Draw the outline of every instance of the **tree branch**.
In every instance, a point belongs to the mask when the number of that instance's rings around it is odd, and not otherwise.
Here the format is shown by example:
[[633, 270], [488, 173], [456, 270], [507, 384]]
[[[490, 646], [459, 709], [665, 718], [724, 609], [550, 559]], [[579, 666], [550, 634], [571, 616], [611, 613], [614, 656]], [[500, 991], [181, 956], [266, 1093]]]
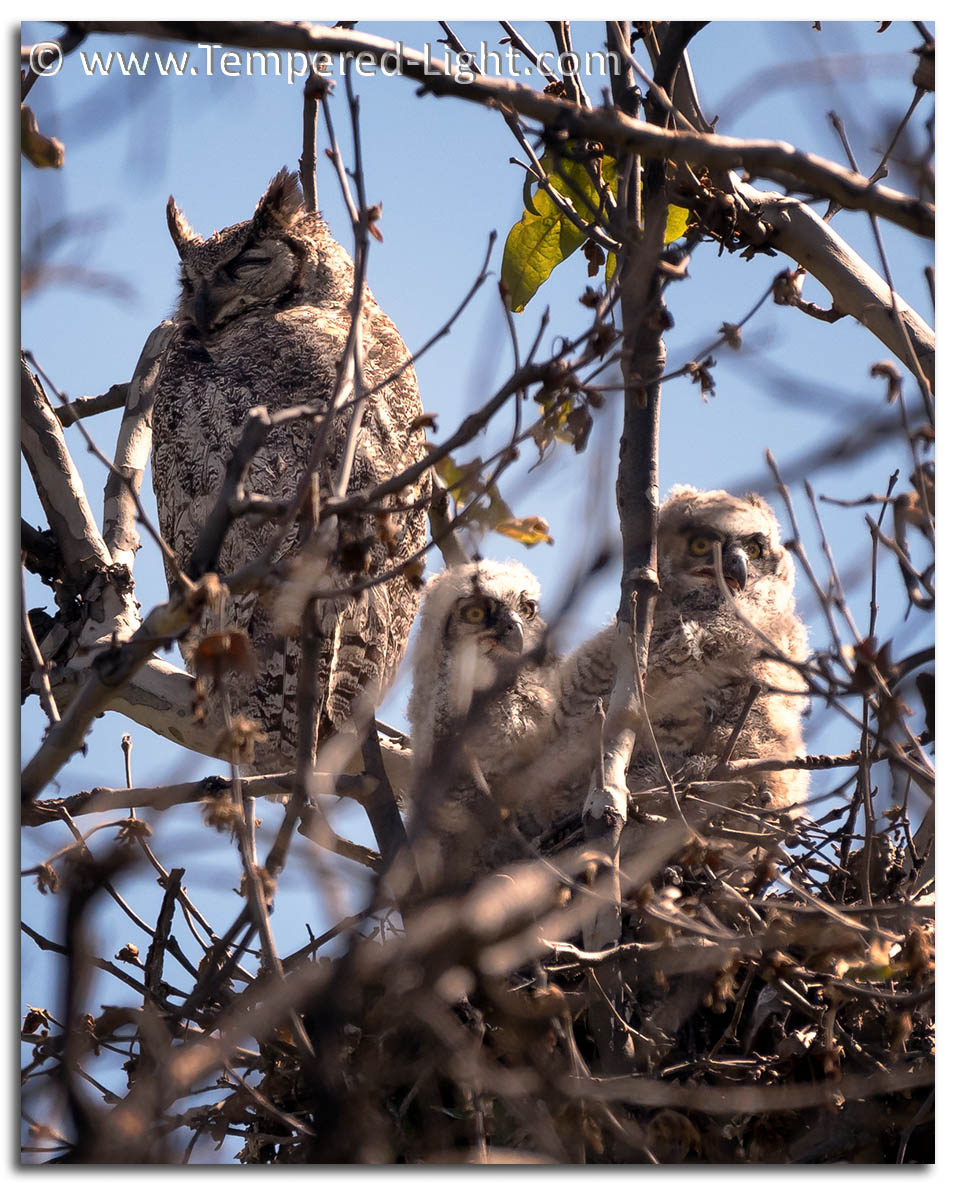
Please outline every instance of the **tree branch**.
[[142, 350], [127, 390], [125, 408], [118, 435], [113, 464], [106, 481], [104, 496], [104, 539], [114, 561], [132, 569], [135, 553], [140, 548], [139, 535], [136, 527], [137, 509], [134, 494], [138, 494], [150, 453], [152, 437], [152, 409], [155, 385], [159, 375], [166, 347], [175, 330], [172, 321], [164, 321], [150, 333]]
[[38, 495], [61, 553], [67, 574], [78, 589], [85, 589], [93, 575], [111, 565], [111, 556], [92, 514], [81, 479], [65, 442], [63, 429], [37, 379], [21, 356], [20, 370], [21, 388], [21, 448], [33, 477]]
[[398, 60], [401, 73], [435, 95], [455, 97], [489, 107], [510, 110], [580, 138], [650, 158], [707, 165], [713, 168], [745, 168], [752, 176], [784, 172], [809, 191], [827, 196], [848, 209], [865, 210], [925, 237], [934, 236], [935, 208], [909, 195], [869, 182], [868, 178], [809, 153], [801, 153], [785, 142], [740, 139], [710, 134], [673, 131], [644, 123], [611, 108], [588, 109], [506, 79], [484, 75], [462, 84], [455, 69], [395, 42], [351, 30], [298, 22], [266, 21], [193, 22], [186, 31], [179, 24], [156, 22], [86, 21], [70, 25], [86, 32], [119, 33], [181, 41], [203, 40], [243, 47], [299, 50], [308, 53], [367, 53], [374, 62]]
[[131, 637], [116, 647], [99, 654], [93, 661], [76, 696], [63, 716], [50, 730], [40, 747], [24, 769], [21, 788], [22, 802], [33, 799], [81, 745], [92, 720], [109, 707], [114, 695], [150, 657], [157, 648], [176, 638], [198, 618], [207, 597], [207, 585], [201, 584], [194, 591], [157, 606]]
[[129, 383], [112, 384], [107, 392], [97, 396], [79, 397], [53, 410], [62, 424], [68, 426], [84, 418], [125, 407], [128, 397]]
[[[664, 322], [658, 261], [664, 242], [667, 206], [662, 168], [648, 171], [643, 183], [644, 229], [638, 241], [634, 225], [621, 227], [622, 248], [621, 259], [622, 372], [624, 383], [624, 420], [621, 437], [616, 496], [623, 547], [623, 563], [616, 643], [616, 669], [602, 741], [602, 767], [587, 796], [583, 812], [585, 836], [600, 846], [616, 863], [621, 831], [627, 817], [626, 773], [635, 742], [640, 700], [638, 682], [646, 668], [654, 601], [657, 591], [658, 442], [661, 380], [666, 356], [662, 335]], [[634, 160], [627, 158], [617, 166], [623, 190], [619, 192], [619, 210], [623, 218], [634, 209], [639, 174]], [[620, 919], [607, 910], [598, 915], [590, 943], [598, 948], [619, 938]], [[630, 72], [616, 80], [615, 101], [630, 102]], [[610, 33], [622, 47], [626, 42], [624, 29], [609, 21]], [[632, 641], [632, 613], [636, 638]], [[639, 669], [635, 669], [634, 643]]]
[[[749, 227], [756, 241], [766, 241], [799, 263], [830, 292], [834, 306], [843, 313], [852, 316], [890, 349], [911, 370], [911, 347], [932, 388], [935, 380], [935, 335], [923, 319], [897, 295], [895, 301], [899, 319], [894, 313], [894, 297], [887, 282], [875, 271], [811, 208], [789, 196], [761, 191], [731, 175], [734, 190], [739, 200], [737, 223]], [[900, 328], [900, 322], [905, 326], [906, 337]]]

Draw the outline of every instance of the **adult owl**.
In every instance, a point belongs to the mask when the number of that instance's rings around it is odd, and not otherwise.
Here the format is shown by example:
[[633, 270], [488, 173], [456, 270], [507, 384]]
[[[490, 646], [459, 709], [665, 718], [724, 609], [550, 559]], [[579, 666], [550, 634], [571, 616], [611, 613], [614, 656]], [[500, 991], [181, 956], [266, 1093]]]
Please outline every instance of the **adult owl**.
[[[298, 178], [284, 169], [274, 177], [250, 219], [203, 238], [191, 228], [171, 197], [167, 209], [168, 226], [181, 261], [181, 296], [174, 315], [175, 329], [156, 385], [153, 413], [153, 478], [161, 532], [184, 569], [221, 489], [226, 469], [250, 409], [263, 405], [269, 413], [308, 404], [315, 412], [273, 428], [248, 469], [242, 490], [282, 504], [293, 498], [307, 468], [330, 405], [349, 333], [354, 264], [318, 214], [305, 211]], [[256, 672], [228, 677], [232, 713], [246, 717], [263, 737], [253, 764], [264, 771], [295, 766], [297, 750], [297, 687], [301, 649], [296, 632], [309, 596], [323, 589], [345, 589], [393, 571], [394, 577], [354, 593], [315, 601], [319, 651], [316, 669], [302, 674], [314, 684], [319, 707], [316, 743], [350, 720], [361, 696], [377, 703], [402, 657], [418, 600], [416, 577], [401, 568], [426, 540], [423, 478], [368, 514], [331, 519], [331, 534], [311, 535], [313, 498], [276, 550], [276, 559], [287, 559], [287, 585], [237, 597], [206, 617], [184, 646], [187, 657], [206, 631], [246, 630], [251, 640]], [[353, 385], [347, 382], [317, 452], [319, 501], [333, 490], [350, 432], [358, 434], [346, 493], [372, 488], [422, 457], [421, 407], [416, 378], [400, 335], [366, 288], [361, 305], [365, 403], [356, 414]], [[232, 573], [259, 557], [276, 529], [274, 520], [249, 513], [231, 522], [216, 565], [221, 573]]]

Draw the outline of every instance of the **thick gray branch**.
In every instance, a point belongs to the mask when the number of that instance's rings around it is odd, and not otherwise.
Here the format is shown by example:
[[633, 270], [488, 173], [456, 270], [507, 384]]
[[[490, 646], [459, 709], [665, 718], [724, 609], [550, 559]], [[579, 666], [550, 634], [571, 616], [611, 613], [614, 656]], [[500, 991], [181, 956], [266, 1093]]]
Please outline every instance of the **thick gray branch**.
[[[615, 650], [616, 669], [602, 741], [601, 768], [588, 794], [583, 813], [584, 835], [607, 852], [616, 870], [621, 831], [627, 819], [626, 775], [635, 742], [640, 699], [638, 682], [646, 666], [657, 581], [658, 452], [661, 378], [665, 361], [659, 256], [663, 247], [667, 207], [662, 164], [647, 170], [643, 183], [633, 160], [619, 159], [619, 209], [623, 219], [634, 214], [641, 188], [645, 199], [643, 236], [635, 241], [633, 226], [622, 225], [621, 279], [622, 373], [624, 384], [624, 412], [617, 483], [617, 499], [623, 548], [623, 564]], [[596, 915], [593, 929], [585, 935], [596, 950], [620, 937], [620, 916], [610, 909]], [[623, 43], [627, 29], [609, 22], [610, 34]], [[615, 100], [628, 102], [629, 96], [618, 81]]]
[[40, 747], [23, 771], [21, 788], [22, 802], [32, 800], [81, 746], [87, 731], [94, 718], [107, 709], [117, 692], [150, 657], [157, 647], [182, 633], [201, 611], [205, 594], [204, 589], [187, 597], [178, 597], [153, 609], [146, 620], [128, 640], [98, 656], [85, 674], [78, 693], [61, 719], [49, 731]]
[[[135, 671], [125, 683], [114, 689], [104, 710], [113, 711], [188, 750], [207, 756], [216, 757], [225, 723], [214, 702], [207, 703], [205, 720], [197, 719], [195, 712], [196, 692], [194, 679], [189, 673], [154, 655]], [[411, 781], [411, 750], [384, 736], [380, 744], [388, 780], [399, 797], [407, 794]], [[61, 713], [68, 709], [79, 692], [78, 674], [70, 671], [69, 678], [54, 685], [54, 694]], [[313, 777], [309, 793], [323, 793], [324, 774], [320, 769]], [[354, 775], [361, 771], [361, 759], [357, 756], [347, 767], [347, 774]]]
[[[770, 243], [800, 264], [829, 291], [835, 307], [856, 319], [890, 349], [902, 363], [911, 369], [910, 353], [895, 316], [890, 287], [841, 237], [810, 208], [792, 197], [761, 191], [734, 178], [732, 182], [738, 195], [749, 210], [749, 215], [738, 213], [738, 222], [742, 216], [766, 223], [773, 231]], [[934, 388], [935, 368], [935, 336], [931, 328], [896, 294], [896, 304], [917, 358], [930, 384]]]
[[172, 321], [164, 321], [151, 332], [144, 346], [128, 387], [124, 413], [118, 436], [114, 459], [114, 469], [107, 478], [104, 497], [104, 539], [114, 561], [132, 569], [134, 556], [140, 545], [136, 524], [137, 508], [130, 490], [139, 491], [150, 452], [153, 394], [166, 346], [174, 328]]
[[34, 480], [38, 495], [59, 548], [68, 575], [77, 588], [84, 589], [95, 572], [111, 565], [111, 557], [90, 509], [80, 477], [65, 442], [62, 427], [36, 377], [21, 356], [20, 372], [21, 398], [21, 448]]
[[386, 61], [436, 95], [452, 96], [493, 108], [517, 112], [548, 126], [557, 126], [575, 136], [651, 158], [709, 165], [713, 168], [745, 168], [752, 176], [783, 172], [808, 191], [828, 196], [847, 209], [863, 209], [926, 237], [934, 236], [935, 207], [888, 187], [872, 184], [860, 174], [782, 142], [751, 140], [655, 127], [609, 108], [588, 109], [508, 80], [485, 75], [462, 84], [444, 63], [386, 39], [346, 29], [332, 28], [300, 22], [196, 22], [186, 26], [156, 22], [88, 21], [75, 24], [85, 32], [127, 33], [169, 40], [203, 41], [247, 47], [298, 50], [310, 53], [367, 53], [374, 62]]
[[207, 756], [215, 756], [224, 724], [216, 704], [208, 702], [206, 720], [197, 719], [195, 710], [196, 700], [195, 680], [189, 673], [162, 659], [154, 656], [136, 671], [123, 686], [115, 689], [106, 709], [118, 713], [182, 747]]

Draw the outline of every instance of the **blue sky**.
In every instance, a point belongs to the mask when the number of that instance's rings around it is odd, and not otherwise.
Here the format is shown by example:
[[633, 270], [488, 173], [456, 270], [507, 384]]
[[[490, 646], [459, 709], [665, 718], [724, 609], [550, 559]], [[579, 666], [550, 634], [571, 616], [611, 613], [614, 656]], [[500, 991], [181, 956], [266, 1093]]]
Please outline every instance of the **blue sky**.
[[[99, 289], [57, 282], [43, 287], [22, 305], [22, 339], [54, 381], [71, 396], [96, 394], [130, 377], [144, 338], [175, 302], [177, 259], [165, 225], [164, 205], [171, 192], [193, 225], [204, 234], [248, 217], [272, 175], [284, 164], [294, 168], [301, 150], [301, 86], [278, 78], [182, 77], [87, 77], [75, 53], [55, 78], [40, 79], [29, 97], [43, 130], [65, 142], [67, 160], [62, 171], [22, 169], [23, 242], [64, 218], [73, 229], [49, 260], [103, 275]], [[444, 321], [477, 274], [490, 231], [496, 231], [495, 269], [509, 228], [520, 217], [523, 172], [507, 161], [520, 152], [500, 116], [470, 103], [416, 96], [414, 85], [400, 78], [358, 79], [368, 197], [383, 204], [383, 244], [373, 244], [368, 281], [413, 350]], [[762, 454], [768, 446], [782, 464], [885, 409], [885, 388], [868, 371], [889, 352], [854, 321], [827, 325], [768, 302], [744, 329], [744, 350], [718, 352], [716, 395], [707, 401], [687, 378], [665, 387], [661, 433], [661, 494], [678, 481], [741, 491], [766, 472]], [[692, 42], [691, 55], [705, 113], [719, 115], [722, 134], [779, 139], [843, 163], [842, 149], [826, 113], [841, 115], [864, 174], [875, 166], [886, 137], [878, 134], [909, 105], [917, 32], [902, 21], [877, 35], [877, 22], [801, 24], [717, 22]], [[562, 450], [528, 477], [533, 451], [508, 473], [501, 487], [516, 514], [545, 516], [556, 543], [530, 551], [497, 535], [482, 541], [484, 555], [519, 558], [537, 573], [545, 590], [544, 607], [556, 602], [592, 531], [617, 539], [613, 494], [620, 406], [611, 395], [584, 456]], [[452, 332], [416, 366], [424, 407], [439, 414], [439, 440], [510, 373], [510, 344], [494, 281], [490, 280]], [[749, 263], [704, 244], [692, 257], [689, 281], [670, 287], [669, 369], [674, 369], [748, 311], [788, 260], [759, 256]], [[109, 714], [94, 724], [85, 756], [77, 755], [57, 780], [62, 793], [122, 782], [121, 734], [134, 735], [133, 774], [137, 785], [196, 778], [220, 766], [166, 744], [121, 717]], [[169, 863], [188, 859], [193, 897], [222, 925], [238, 908], [239, 857], [224, 837], [201, 827], [195, 810], [182, 808], [156, 819], [156, 852]], [[551, 308], [545, 343], [581, 331], [588, 317], [577, 301], [588, 281], [583, 257], [566, 261], [517, 320], [521, 340], [530, 343], [545, 307]], [[862, 574], [849, 590], [851, 607], [861, 627], [867, 618], [869, 543], [862, 510], [825, 508], [826, 528], [845, 577]], [[894, 443], [851, 465], [830, 468], [812, 477], [818, 492], [848, 499], [883, 490], [895, 467], [904, 483], [912, 465], [902, 445]], [[294, 856], [275, 912], [281, 950], [306, 942], [301, 911], [308, 906], [316, 933], [322, 924], [309, 853]], [[922, 269], [933, 261], [931, 243], [882, 227], [897, 290], [930, 322], [933, 311]], [[880, 638], [896, 635], [895, 656], [927, 644], [932, 626], [923, 616], [901, 624], [904, 607], [895, 564], [880, 561]], [[613, 564], [575, 608], [562, 639], [569, 644], [599, 628], [616, 609], [618, 572]], [[348, 245], [350, 234], [338, 187], [320, 142], [318, 201], [336, 236]], [[147, 541], [136, 562], [137, 594], [145, 609], [166, 596], [159, 556]], [[361, 29], [439, 52], [437, 24], [361, 23]], [[841, 212], [833, 225], [879, 271], [870, 223], [861, 213]], [[105, 473], [71, 429], [68, 437], [95, 510], [100, 512]], [[816, 712], [809, 748], [841, 752], [857, 743], [843, 726]], [[35, 697], [23, 709], [23, 759], [36, 749], [45, 722]], [[466, 45], [497, 47], [498, 26], [459, 21], [454, 30]], [[26, 837], [23, 858], [28, 864], [67, 839], [49, 829]], [[799, 602], [818, 645], [827, 642], [807, 581], [799, 578]], [[409, 682], [403, 674], [379, 715], [402, 726]], [[111, 455], [119, 412], [87, 421], [101, 447]], [[156, 49], [157, 43], [96, 37], [83, 50]], [[26, 891], [23, 902], [35, 924], [49, 923], [54, 903]], [[576, 48], [600, 48], [604, 25], [574, 25]], [[27, 942], [22, 972], [31, 999], [43, 962]], [[502, 423], [458, 458], [489, 454], [509, 429]], [[332, 100], [340, 143], [350, 141], [343, 85]], [[129, 886], [147, 918], [156, 916], [155, 884]], [[39, 525], [43, 518], [27, 475], [23, 483], [23, 517]], [[805, 498], [793, 489], [812, 557], [820, 556]], [[552, 44], [544, 23], [524, 22], [519, 29], [538, 47]], [[363, 821], [345, 807], [341, 828], [366, 839]], [[932, 96], [924, 99], [912, 123], [920, 146]], [[58, 27], [29, 23], [23, 40], [37, 41]], [[602, 511], [586, 524], [582, 512], [592, 487]], [[30, 605], [49, 603], [43, 587], [31, 580]], [[826, 295], [810, 280], [803, 295], [828, 306]], [[917, 387], [906, 377], [904, 391], [915, 416]], [[909, 180], [894, 170], [886, 183], [908, 190]], [[592, 100], [600, 102], [600, 79], [590, 80]], [[132, 940], [125, 922], [115, 932]]]

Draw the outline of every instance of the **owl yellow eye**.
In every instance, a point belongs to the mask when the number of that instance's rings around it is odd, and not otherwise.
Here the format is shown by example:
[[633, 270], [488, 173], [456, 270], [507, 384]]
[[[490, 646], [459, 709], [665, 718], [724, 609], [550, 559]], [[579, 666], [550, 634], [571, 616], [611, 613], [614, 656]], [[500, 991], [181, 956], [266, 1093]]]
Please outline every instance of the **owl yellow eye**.
[[746, 545], [746, 554], [748, 558], [757, 559], [763, 555], [763, 549], [761, 544], [755, 540]]
[[484, 622], [485, 618], [485, 609], [480, 605], [472, 603], [464, 606], [461, 610], [461, 618], [466, 622], [470, 624], [480, 624]]
[[700, 557], [711, 555], [713, 550], [713, 541], [706, 537], [698, 536], [690, 539], [689, 544], [689, 550], [692, 555]]
[[529, 621], [533, 620], [537, 612], [537, 607], [534, 601], [523, 600], [520, 605], [520, 611], [523, 617]]

